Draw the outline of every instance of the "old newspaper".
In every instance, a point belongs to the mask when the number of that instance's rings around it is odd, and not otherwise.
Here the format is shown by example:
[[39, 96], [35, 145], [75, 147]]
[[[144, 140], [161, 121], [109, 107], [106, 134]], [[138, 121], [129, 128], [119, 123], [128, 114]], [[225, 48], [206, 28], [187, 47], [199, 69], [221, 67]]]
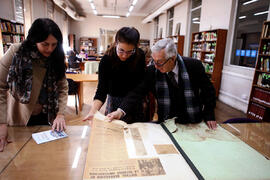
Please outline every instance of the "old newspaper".
[[166, 133], [159, 124], [147, 123], [142, 123], [126, 124], [125, 122], [117, 120], [109, 123], [104, 116], [99, 113], [95, 115], [91, 129], [90, 142], [89, 141], [88, 151], [84, 173], [84, 180], [97, 179], [137, 179], [135, 180], [144, 179], [153, 179], [157, 180], [168, 179], [172, 180], [187, 179], [197, 179], [192, 170], [178, 151]]

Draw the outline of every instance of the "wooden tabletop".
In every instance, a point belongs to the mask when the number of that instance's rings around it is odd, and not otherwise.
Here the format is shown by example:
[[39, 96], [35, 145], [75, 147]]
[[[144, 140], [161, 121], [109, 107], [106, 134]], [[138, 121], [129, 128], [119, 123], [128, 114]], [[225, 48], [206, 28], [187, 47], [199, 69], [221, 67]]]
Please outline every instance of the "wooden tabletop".
[[9, 135], [8, 139], [12, 141], [12, 143], [9, 143], [8, 146], [6, 146], [3, 152], [0, 152], [0, 174], [7, 166], [17, 154], [31, 138], [32, 133], [37, 132], [37, 130], [41, 127], [24, 127], [26, 128], [18, 127], [11, 127], [13, 128], [8, 128], [8, 135]]
[[[18, 179], [37, 180], [41, 180], [56, 179], [75, 180], [82, 179], [86, 156], [89, 139], [89, 133], [90, 131], [88, 126], [68, 126], [66, 132], [69, 136], [66, 138], [38, 145], [31, 137], [27, 142], [22, 149], [19, 150], [13, 158], [12, 161], [5, 165], [6, 166], [0, 175], [0, 179], [11, 180]], [[5, 150], [5, 154], [1, 154], [1, 167], [2, 165], [2, 159], [4, 159], [3, 155], [10, 153], [8, 150], [12, 147], [11, 142]], [[25, 128], [21, 128], [21, 131], [26, 134], [21, 137], [29, 138], [29, 129]], [[48, 126], [44, 126], [39, 129], [39, 131], [43, 131], [51, 128]], [[14, 132], [15, 136], [19, 136], [20, 132]], [[13, 131], [17, 131], [17, 128], [9, 128]]]
[[69, 78], [75, 81], [76, 82], [97, 82], [98, 80], [98, 75], [96, 74], [66, 74], [66, 78]]
[[270, 159], [270, 123], [235, 123], [231, 124], [221, 124], [222, 127], [229, 131], [233, 134], [252, 147], [262, 154], [267, 158]]

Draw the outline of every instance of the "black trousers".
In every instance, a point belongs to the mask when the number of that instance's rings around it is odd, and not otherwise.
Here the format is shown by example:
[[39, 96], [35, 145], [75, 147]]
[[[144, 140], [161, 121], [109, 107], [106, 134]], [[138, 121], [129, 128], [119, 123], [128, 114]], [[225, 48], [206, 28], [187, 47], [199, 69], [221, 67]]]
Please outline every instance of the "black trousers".
[[48, 120], [47, 114], [41, 113], [37, 115], [32, 115], [29, 120], [27, 124], [27, 126], [43, 125], [49, 125]]

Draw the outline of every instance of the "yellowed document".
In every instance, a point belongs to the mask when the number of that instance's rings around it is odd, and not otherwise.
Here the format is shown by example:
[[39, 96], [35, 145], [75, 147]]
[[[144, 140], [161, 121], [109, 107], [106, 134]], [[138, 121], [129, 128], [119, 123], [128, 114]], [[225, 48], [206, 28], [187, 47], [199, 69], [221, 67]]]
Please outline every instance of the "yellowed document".
[[187, 179], [197, 179], [193, 172], [179, 152], [176, 149], [170, 139], [159, 124], [147, 123], [142, 123], [126, 124], [125, 122], [117, 120], [109, 123], [104, 116], [98, 113], [94, 118], [91, 129], [91, 133], [84, 173], [84, 180], [97, 179], [134, 179], [138, 180], [143, 179], [167, 180], [168, 179], [172, 180]]

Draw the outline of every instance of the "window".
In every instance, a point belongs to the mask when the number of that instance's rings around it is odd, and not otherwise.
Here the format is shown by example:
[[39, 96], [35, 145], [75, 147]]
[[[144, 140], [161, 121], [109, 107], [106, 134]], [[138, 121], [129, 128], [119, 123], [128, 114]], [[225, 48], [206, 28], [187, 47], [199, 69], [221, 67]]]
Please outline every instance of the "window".
[[17, 22], [24, 23], [24, 14], [23, 9], [24, 11], [23, 6], [23, 0], [15, 0], [15, 19]]
[[172, 36], [173, 28], [173, 22], [174, 12], [174, 8], [172, 8], [168, 10], [167, 15], [167, 28], [168, 26], [167, 31], [167, 36]]
[[[202, 0], [191, 0], [191, 4], [190, 17], [190, 25], [189, 30], [190, 28], [189, 32], [190, 34], [188, 36], [188, 43], [192, 42], [191, 41], [192, 35], [192, 33], [199, 32], [200, 25], [200, 21], [201, 9]], [[190, 49], [189, 45], [187, 49], [188, 51], [186, 52], [189, 52], [189, 47]]]
[[154, 21], [154, 29], [155, 33], [154, 31], [155, 37], [153, 37], [157, 39], [159, 36], [158, 37], [159, 24], [159, 16], [155, 18]]
[[269, 0], [238, 0], [238, 6], [235, 23], [234, 35], [233, 40], [231, 64], [241, 66], [254, 68], [256, 63], [256, 59], [258, 51], [259, 43], [262, 27], [263, 22], [267, 20], [267, 18], [269, 11]]

